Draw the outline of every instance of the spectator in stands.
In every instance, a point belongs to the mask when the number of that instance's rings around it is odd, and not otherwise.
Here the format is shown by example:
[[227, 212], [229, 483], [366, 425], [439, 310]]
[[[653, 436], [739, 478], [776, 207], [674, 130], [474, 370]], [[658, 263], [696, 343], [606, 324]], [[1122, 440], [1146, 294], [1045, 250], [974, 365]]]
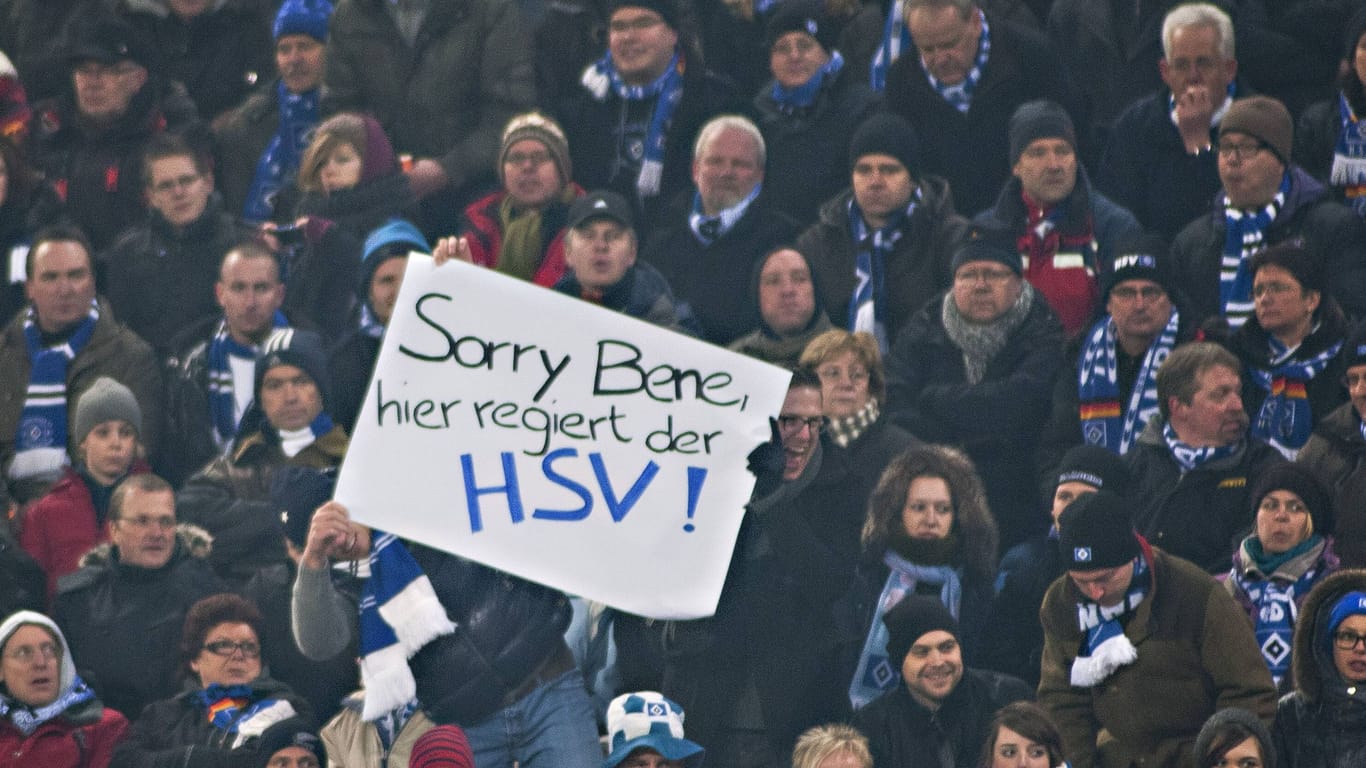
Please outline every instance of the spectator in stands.
[[785, 367], [794, 367], [808, 342], [832, 327], [823, 307], [819, 302], [820, 293], [816, 286], [811, 262], [805, 255], [788, 245], [781, 245], [772, 249], [757, 262], [750, 283], [750, 296], [760, 318], [757, 329], [737, 339], [729, 346], [732, 350]]
[[925, 594], [941, 601], [961, 630], [955, 632], [967, 657], [975, 662], [985, 633], [999, 629], [984, 626], [992, 597], [997, 555], [997, 535], [982, 485], [971, 462], [961, 451], [945, 446], [921, 446], [900, 454], [887, 468], [869, 499], [864, 527], [862, 560], [853, 586], [841, 610], [848, 616], [846, 654], [842, 654], [839, 680], [848, 682], [848, 699], [856, 711], [903, 682], [884, 619], [905, 597]]
[[708, 120], [699, 133], [693, 155], [692, 178], [695, 189], [679, 193], [646, 244], [641, 255], [661, 272], [681, 302], [686, 303], [702, 328], [705, 339], [721, 346], [731, 343], [757, 322], [753, 306], [746, 300], [747, 280], [761, 257], [777, 244], [791, 240], [799, 225], [763, 194], [766, 162], [765, 142], [752, 121], [737, 115], [724, 115]]
[[399, 768], [412, 765], [412, 757], [422, 736], [437, 727], [422, 711], [415, 699], [405, 704], [373, 722], [362, 719], [365, 690], [357, 690], [343, 700], [341, 711], [321, 729], [320, 734], [327, 751], [329, 768]]
[[1046, 711], [1033, 702], [1018, 701], [1007, 705], [997, 712], [992, 724], [991, 734], [984, 745], [979, 764], [980, 768], [1045, 768], [1068, 765], [1064, 758], [1062, 738]]
[[1223, 582], [1233, 596], [1251, 617], [1263, 657], [1277, 687], [1288, 687], [1293, 632], [1305, 600], [1313, 586], [1338, 569], [1339, 561], [1333, 550], [1332, 538], [1334, 518], [1331, 500], [1309, 469], [1291, 462], [1267, 468], [1258, 478], [1252, 494], [1255, 521], [1253, 531], [1241, 543], [1233, 557], [1233, 567]]
[[1006, 229], [1015, 234], [1025, 268], [1024, 277], [1041, 293], [1059, 317], [1069, 338], [1078, 336], [1093, 318], [1100, 303], [1100, 289], [1115, 259], [1119, 243], [1142, 232], [1133, 215], [1094, 189], [1078, 157], [1077, 139], [1071, 120], [1061, 107], [1050, 101], [1033, 101], [1020, 106], [1011, 117], [1009, 135], [1012, 172], [993, 207], [978, 215], [975, 220]]
[[289, 178], [296, 172], [309, 135], [321, 119], [321, 87], [325, 68], [328, 21], [333, 9], [329, 0], [288, 0], [281, 4], [272, 27], [275, 68], [280, 75], [233, 109], [214, 120], [216, 178], [227, 209], [253, 224], [275, 218], [277, 198]]
[[1225, 573], [1240, 535], [1251, 527], [1253, 520], [1249, 498], [1250, 486], [1264, 469], [1283, 460], [1273, 447], [1248, 434], [1248, 418], [1241, 401], [1241, 364], [1229, 350], [1207, 341], [1182, 345], [1171, 353], [1158, 371], [1156, 385], [1160, 414], [1150, 420], [1126, 457], [1135, 482], [1132, 510], [1134, 527], [1155, 545], [1212, 573]]
[[767, 149], [766, 194], [778, 208], [803, 223], [814, 221], [822, 203], [840, 193], [847, 184], [846, 158], [851, 131], [876, 111], [882, 99], [868, 86], [867, 69], [850, 66], [837, 46], [842, 26], [822, 0], [778, 4], [768, 21], [765, 44], [772, 81], [753, 98], [753, 109]]
[[1313, 472], [1330, 494], [1336, 514], [1336, 546], [1344, 568], [1366, 568], [1366, 460], [1366, 428], [1362, 427], [1366, 414], [1366, 325], [1354, 331], [1347, 340], [1341, 353], [1341, 364], [1345, 372], [1340, 382], [1349, 390], [1350, 402], [1339, 406], [1321, 420], [1307, 443], [1297, 456], [1297, 462]]
[[873, 768], [872, 756], [865, 736], [851, 726], [840, 724], [830, 724], [811, 728], [798, 738], [793, 751], [792, 768]]
[[[279, 515], [283, 497], [308, 478], [335, 470], [343, 458], [349, 438], [330, 418], [331, 392], [321, 338], [305, 330], [270, 335], [257, 359], [254, 372], [253, 401], [228, 452], [212, 461], [186, 481], [176, 500], [185, 519], [210, 531], [216, 542], [210, 559], [221, 576], [232, 585], [241, 585], [260, 569], [285, 562], [284, 533]], [[327, 500], [325, 495], [314, 499], [314, 507]]]
[[149, 455], [155, 456], [162, 425], [162, 386], [159, 367], [148, 344], [115, 320], [106, 303], [96, 301], [93, 262], [87, 241], [80, 231], [67, 226], [39, 230], [27, 258], [26, 293], [31, 303], [25, 313], [8, 324], [0, 337], [0, 392], [5, 393], [0, 409], [0, 461], [11, 498], [23, 504], [45, 494], [67, 465], [74, 406], [82, 393], [104, 375], [128, 387], [137, 399], [143, 419], [139, 436]]
[[229, 447], [252, 400], [256, 357], [269, 336], [290, 331], [289, 323], [281, 309], [285, 294], [277, 258], [261, 244], [246, 241], [229, 250], [221, 259], [214, 291], [216, 302], [222, 311], [187, 327], [172, 344], [173, 354], [167, 362], [169, 396], [165, 411], [169, 426], [167, 430], [170, 446], [161, 464], [168, 478], [177, 484]]
[[178, 529], [173, 491], [165, 481], [152, 474], [133, 475], [118, 486], [110, 502], [110, 544], [96, 548], [83, 559], [81, 570], [60, 580], [53, 617], [65, 628], [84, 677], [98, 690], [107, 705], [135, 719], [150, 702], [176, 693], [180, 688], [176, 649], [186, 612], [196, 601], [222, 589], [205, 559], [211, 541], [200, 531], [188, 526]]
[[31, 243], [33, 228], [30, 213], [36, 208], [55, 205], [50, 199], [45, 203], [40, 201], [55, 194], [31, 166], [25, 155], [11, 137], [0, 136], [0, 269], [5, 270], [0, 276], [0, 326], [9, 322], [24, 306], [25, 298], [23, 285], [24, 265]]
[[1220, 184], [1214, 147], [1220, 123], [1235, 99], [1250, 95], [1235, 78], [1238, 67], [1234, 44], [1234, 26], [1227, 12], [1210, 3], [1184, 3], [1168, 12], [1162, 24], [1163, 57], [1156, 62], [1164, 86], [1132, 103], [1116, 120], [1097, 171], [1097, 186], [1134, 214], [1143, 226], [1169, 242], [1186, 224], [1205, 213]]
[[28, 510], [20, 535], [20, 541], [24, 548], [42, 567], [47, 576], [49, 602], [55, 597], [58, 579], [77, 570], [81, 556], [98, 544], [109, 541], [108, 513], [113, 490], [127, 475], [149, 472], [139, 439], [142, 419], [140, 406], [128, 388], [107, 377], [101, 377], [79, 397], [74, 418], [74, 467], [65, 467], [61, 480]]
[[1359, 570], [1348, 570], [1330, 576], [1313, 589], [1303, 607], [1303, 618], [1296, 623], [1293, 660], [1294, 692], [1280, 699], [1272, 732], [1278, 764], [1300, 768], [1346, 768], [1366, 758], [1366, 741], [1356, 724], [1363, 715], [1362, 684], [1366, 682], [1366, 654], [1361, 647], [1366, 635], [1366, 579]]
[[1295, 132], [1294, 160], [1308, 173], [1331, 188], [1336, 198], [1350, 206], [1360, 215], [1366, 215], [1366, 166], [1363, 162], [1363, 124], [1357, 114], [1366, 115], [1366, 56], [1357, 55], [1366, 34], [1366, 7], [1352, 17], [1346, 26], [1341, 73], [1338, 80], [1339, 91], [1333, 99], [1310, 106], [1300, 117]]
[[1217, 712], [1208, 719], [1197, 736], [1192, 756], [1192, 765], [1219, 768], [1223, 766], [1252, 765], [1275, 766], [1275, 755], [1270, 732], [1265, 724], [1255, 715], [1243, 709], [1231, 707]]
[[125, 21], [103, 10], [77, 16], [68, 33], [66, 57], [71, 79], [63, 94], [35, 105], [30, 147], [36, 164], [56, 191], [61, 206], [56, 210], [42, 209], [35, 214], [45, 224], [66, 216], [81, 226], [98, 252], [109, 246], [128, 223], [142, 220], [145, 211], [141, 170], [143, 146], [151, 136], [166, 131], [188, 131], [196, 121], [195, 109], [181, 86], [148, 70], [154, 55], [148, 43]]
[[286, 686], [271, 678], [262, 663], [262, 617], [252, 604], [239, 596], [225, 593], [212, 595], [196, 602], [187, 615], [178, 655], [187, 687], [177, 695], [152, 703], [139, 717], [117, 750], [111, 768], [131, 768], [175, 762], [190, 768], [245, 764], [261, 759], [261, 749], [274, 747], [276, 740], [262, 738], [269, 728], [294, 716], [310, 717], [309, 706]]
[[1308, 439], [1315, 425], [1346, 399], [1340, 383], [1343, 370], [1338, 356], [1349, 328], [1336, 300], [1324, 290], [1332, 279], [1324, 274], [1319, 255], [1293, 241], [1276, 244], [1254, 255], [1251, 263], [1254, 315], [1232, 336], [1231, 347], [1246, 368], [1243, 396], [1244, 407], [1251, 416], [1251, 434], [1269, 443], [1292, 461]]
[[1047, 412], [1048, 397], [1061, 364], [1063, 332], [1057, 317], [1024, 277], [1016, 241], [1007, 233], [974, 226], [969, 239], [952, 255], [953, 288], [931, 300], [904, 325], [888, 358], [888, 417], [922, 440], [962, 445], [982, 476], [1004, 546], [1010, 547], [1047, 527], [1038, 507], [1035, 474], [1022, 457], [1032, 456]]
[[216, 268], [226, 252], [248, 234], [223, 207], [221, 198], [215, 191], [209, 157], [194, 149], [181, 137], [163, 134], [150, 139], [143, 156], [143, 175], [149, 208], [145, 223], [132, 224], [99, 259], [98, 270], [104, 293], [119, 319], [151, 345], [160, 359], [171, 353], [172, 339], [192, 323], [215, 311], [213, 288]]
[[991, 206], [994, 197], [1010, 175], [1008, 127], [1010, 117], [1024, 102], [1049, 98], [1070, 110], [1075, 108], [1071, 85], [1049, 41], [1038, 33], [984, 12], [974, 0], [909, 0], [903, 4], [905, 24], [914, 45], [891, 66], [884, 95], [887, 109], [908, 119], [920, 139], [924, 171], [947, 178], [957, 209], [972, 215]]
[[855, 131], [848, 152], [851, 188], [823, 204], [818, 220], [797, 241], [797, 249], [810, 258], [822, 300], [836, 326], [875, 334], [884, 356], [905, 324], [932, 296], [952, 283], [952, 273], [948, 262], [967, 225], [954, 210], [952, 194], [943, 178], [922, 174], [916, 133], [904, 119], [890, 115], [874, 115]]
[[684, 737], [684, 711], [679, 705], [656, 692], [643, 691], [623, 694], [612, 701], [607, 712], [607, 735], [610, 752], [602, 764], [604, 768], [697, 768], [703, 764], [705, 751], [702, 746]]
[[280, 721], [269, 727], [262, 733], [257, 748], [257, 764], [266, 768], [322, 768], [329, 765], [327, 753], [317, 731], [308, 720], [297, 716]]
[[58, 625], [45, 615], [27, 610], [8, 615], [0, 625], [0, 730], [0, 748], [17, 762], [48, 768], [107, 768], [115, 746], [124, 738], [129, 721], [117, 711], [105, 708], [90, 687], [78, 676], [72, 654]]
[[881, 768], [928, 768], [932, 766], [972, 764], [996, 730], [991, 722], [997, 710], [1012, 702], [1032, 699], [1034, 693], [1020, 680], [994, 672], [967, 667], [963, 662], [958, 623], [937, 597], [915, 594], [907, 596], [882, 618], [887, 630], [889, 662], [900, 671], [903, 683], [855, 714], [854, 725], [868, 737], [875, 765]]
[[1247, 709], [1267, 723], [1275, 710], [1275, 692], [1248, 622], [1227, 592], [1211, 577], [1183, 559], [1150, 546], [1130, 525], [1129, 502], [1105, 489], [1072, 501], [1059, 518], [1060, 546], [1068, 576], [1051, 584], [1040, 613], [1045, 638], [1039, 700], [1058, 725], [1068, 757], [1078, 766], [1128, 765], [1141, 757], [1153, 765], [1174, 768], [1190, 765], [1192, 746], [1201, 727], [1212, 713], [1231, 706]]
[[1222, 315], [1233, 329], [1239, 327], [1253, 311], [1251, 256], [1260, 249], [1293, 238], [1303, 238], [1306, 247], [1320, 255], [1327, 274], [1333, 274], [1332, 294], [1350, 317], [1366, 315], [1366, 223], [1331, 197], [1323, 186], [1290, 161], [1294, 129], [1289, 114], [1279, 102], [1266, 97], [1251, 97], [1235, 101], [1219, 124], [1218, 165], [1222, 187], [1214, 210], [1184, 227], [1172, 246], [1175, 280], [1184, 287], [1198, 317], [1203, 319]]

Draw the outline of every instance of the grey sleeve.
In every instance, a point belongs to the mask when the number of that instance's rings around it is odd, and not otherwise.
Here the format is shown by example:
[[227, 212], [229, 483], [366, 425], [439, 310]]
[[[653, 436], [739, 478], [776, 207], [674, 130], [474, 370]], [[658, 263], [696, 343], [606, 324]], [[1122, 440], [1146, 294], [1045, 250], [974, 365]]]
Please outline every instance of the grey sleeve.
[[291, 613], [293, 635], [296, 645], [303, 655], [314, 661], [328, 660], [345, 651], [354, 633], [357, 617], [354, 606], [334, 587], [329, 569], [316, 570], [301, 566], [293, 586]]

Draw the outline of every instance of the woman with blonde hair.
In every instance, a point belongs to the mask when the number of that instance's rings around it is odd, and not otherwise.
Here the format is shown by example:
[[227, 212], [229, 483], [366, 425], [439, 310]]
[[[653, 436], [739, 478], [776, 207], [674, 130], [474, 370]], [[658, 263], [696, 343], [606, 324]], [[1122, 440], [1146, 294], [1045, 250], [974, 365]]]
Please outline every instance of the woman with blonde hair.
[[873, 761], [866, 737], [852, 726], [841, 724], [827, 724], [810, 728], [798, 738], [793, 751], [792, 768], [873, 768]]

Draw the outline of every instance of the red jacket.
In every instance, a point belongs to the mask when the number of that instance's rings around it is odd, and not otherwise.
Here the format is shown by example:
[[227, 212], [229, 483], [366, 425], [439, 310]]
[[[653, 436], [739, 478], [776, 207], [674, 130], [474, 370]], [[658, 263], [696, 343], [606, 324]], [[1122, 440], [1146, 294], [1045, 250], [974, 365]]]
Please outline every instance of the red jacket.
[[[499, 207], [507, 192], [500, 190], [471, 203], [464, 211], [466, 226], [464, 234], [467, 238], [473, 263], [490, 268], [496, 268], [502, 237], [501, 224], [498, 213]], [[567, 207], [551, 205], [543, 219], [548, 229], [543, 233], [548, 241], [532, 282], [543, 287], [553, 287], [564, 273], [566, 268], [564, 260], [564, 242]], [[549, 213], [557, 207], [561, 209], [556, 216]], [[576, 191], [581, 195], [582, 191], [575, 186]]]
[[78, 705], [73, 712], [55, 718], [41, 725], [27, 738], [7, 719], [0, 719], [0, 768], [108, 768], [115, 746], [124, 739], [129, 723], [123, 715], [96, 702], [89, 702], [94, 706]]

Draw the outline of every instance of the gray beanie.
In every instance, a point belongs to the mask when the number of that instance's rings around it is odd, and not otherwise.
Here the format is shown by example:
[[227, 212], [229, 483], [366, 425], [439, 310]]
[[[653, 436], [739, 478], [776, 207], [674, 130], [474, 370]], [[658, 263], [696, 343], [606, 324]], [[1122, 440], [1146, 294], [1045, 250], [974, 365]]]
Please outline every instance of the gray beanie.
[[119, 420], [128, 422], [141, 438], [142, 416], [140, 406], [130, 389], [110, 377], [100, 377], [78, 399], [74, 421], [74, 445], [79, 445], [94, 427], [105, 422]]
[[1276, 768], [1276, 753], [1269, 731], [1259, 718], [1248, 711], [1240, 708], [1230, 707], [1217, 712], [1205, 722], [1198, 735], [1194, 746], [1193, 757], [1196, 765], [1208, 765], [1207, 759], [1211, 757], [1210, 752], [1218, 737], [1220, 741], [1229, 742], [1228, 734], [1220, 732], [1231, 731], [1237, 740], [1225, 745], [1228, 749], [1240, 743], [1250, 735], [1256, 739], [1258, 743], [1264, 768]]

